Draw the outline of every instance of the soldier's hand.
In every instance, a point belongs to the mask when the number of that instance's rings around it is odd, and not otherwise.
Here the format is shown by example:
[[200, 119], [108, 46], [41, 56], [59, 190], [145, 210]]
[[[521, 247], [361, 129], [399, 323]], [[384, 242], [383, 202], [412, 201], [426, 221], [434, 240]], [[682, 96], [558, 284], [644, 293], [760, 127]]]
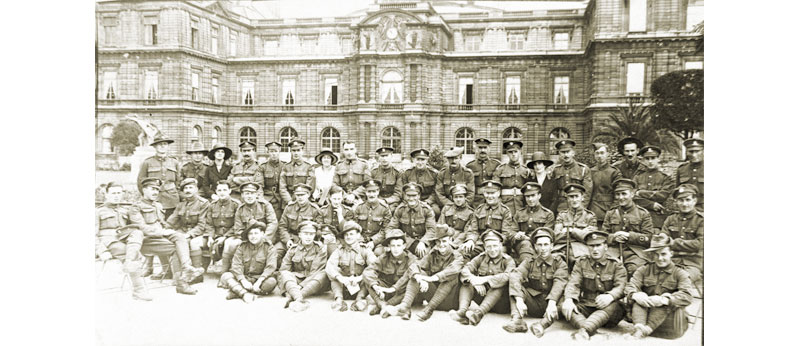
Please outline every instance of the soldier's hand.
[[618, 242], [619, 243], [624, 243], [626, 242], [628, 238], [628, 234], [627, 232], [619, 231], [615, 233], [614, 234], [614, 241]]
[[595, 302], [596, 303], [598, 308], [602, 309], [610, 305], [614, 300], [614, 298], [609, 294], [601, 294], [596, 297]]
[[243, 279], [239, 281], [247, 291], [251, 291], [253, 288], [253, 284], [248, 281], [249, 280]]
[[474, 285], [482, 285], [486, 283], [487, 283], [488, 279], [484, 277], [478, 276], [472, 276], [470, 280], [470, 283]]
[[259, 291], [262, 284], [265, 280], [263, 277], [259, 277], [253, 285], [254, 289]]
[[420, 292], [427, 292], [428, 288], [429, 288], [429, 284], [428, 282], [423, 280], [419, 282]]
[[525, 233], [520, 231], [521, 232], [517, 232], [514, 236], [515, 241], [516, 240], [520, 240], [525, 238]]
[[642, 292], [635, 292], [631, 297], [632, 300], [636, 303], [644, 307], [652, 307], [651, 303], [650, 302], [646, 293]]
[[102, 261], [106, 261], [111, 259], [112, 257], [111, 253], [107, 251], [102, 253], [101, 253], [99, 257]]
[[562, 313], [568, 321], [569, 320], [570, 320], [573, 313], [578, 313], [577, 307], [576, 306], [572, 300], [573, 299], [565, 299], [564, 303], [562, 305]]
[[420, 241], [416, 248], [415, 253], [416, 253], [418, 257], [423, 257], [427, 251], [427, 247], [426, 247], [425, 243], [424, 243]]
[[374, 246], [375, 248], [373, 241], [370, 241], [364, 245], [371, 251], [374, 250]]
[[663, 306], [667, 304], [667, 299], [661, 296], [658, 295], [648, 296], [648, 300], [652, 305], [654, 307], [658, 307]]
[[161, 235], [164, 237], [165, 237], [169, 236], [176, 233], [178, 232], [172, 229], [164, 229], [161, 231]]
[[522, 317], [526, 316], [527, 312], [527, 306], [522, 298], [518, 297], [515, 297], [515, 303], [517, 310], [519, 313], [521, 317]]
[[654, 202], [653, 209], [658, 212], [660, 212], [664, 210], [665, 209], [664, 206], [657, 202]]
[[474, 248], [474, 241], [472, 240], [468, 240], [461, 245], [462, 250], [466, 251], [467, 252], [471, 252]]
[[548, 305], [545, 312], [545, 317], [549, 317], [551, 321], [554, 321], [558, 319], [558, 309], [555, 301], [551, 300], [548, 300]]
[[480, 296], [485, 296], [487, 292], [487, 291], [486, 287], [482, 284], [478, 285], [473, 284], [474, 287]]

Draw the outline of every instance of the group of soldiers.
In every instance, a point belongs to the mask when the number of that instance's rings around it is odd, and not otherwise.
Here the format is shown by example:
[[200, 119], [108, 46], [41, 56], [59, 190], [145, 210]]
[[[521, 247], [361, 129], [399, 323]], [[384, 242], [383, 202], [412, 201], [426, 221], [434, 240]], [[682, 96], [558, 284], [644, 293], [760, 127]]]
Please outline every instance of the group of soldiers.
[[[298, 312], [309, 308], [307, 297], [331, 290], [334, 297], [331, 309], [363, 311], [386, 318], [393, 316], [410, 319], [412, 305], [424, 304], [416, 319], [427, 321], [435, 311], [446, 311], [453, 320], [466, 325], [477, 325], [488, 312], [512, 315], [503, 329], [509, 332], [531, 332], [540, 338], [553, 322], [562, 317], [576, 328], [572, 338], [589, 339], [601, 326], [612, 327], [624, 319], [633, 323], [632, 339], [652, 336], [679, 338], [687, 328], [686, 306], [702, 287], [703, 249], [703, 140], [686, 139], [687, 161], [670, 177], [659, 170], [661, 149], [627, 137], [617, 144], [624, 159], [610, 166], [608, 144], [592, 144], [597, 165], [591, 168], [575, 160], [575, 142], [566, 138], [557, 142], [558, 164], [539, 151], [525, 165], [520, 154], [523, 143], [511, 140], [502, 144], [508, 163], [489, 158], [489, 139], [475, 139], [476, 159], [462, 166], [463, 148], [455, 147], [444, 153], [449, 165], [438, 171], [428, 165], [429, 151], [420, 148], [409, 153], [414, 166], [400, 173], [389, 161], [393, 148], [378, 148], [379, 166], [373, 169], [356, 155], [355, 143], [344, 142], [344, 158], [336, 163], [333, 184], [324, 200], [312, 200], [315, 183], [314, 167], [304, 159], [305, 142], [296, 138], [290, 142], [292, 161], [279, 161], [280, 143], [266, 143], [270, 158], [260, 166], [254, 157], [255, 144], [244, 141], [240, 146], [242, 160], [231, 167], [228, 163], [233, 150], [218, 144], [207, 152], [198, 143], [188, 150], [192, 160], [180, 168], [177, 160], [166, 153], [172, 140], [158, 136], [152, 144], [157, 154], [143, 161], [137, 183], [142, 198], [128, 206], [121, 203], [123, 187], [113, 182], [106, 185], [105, 203], [96, 209], [97, 255], [101, 260], [120, 259], [131, 279], [134, 299], [152, 300], [141, 278], [153, 274], [152, 257], [157, 256], [164, 267], [161, 274], [173, 277], [178, 294], [197, 294], [191, 284], [202, 281], [204, 272], [219, 275], [218, 287], [228, 290], [228, 298], [249, 302], [276, 289], [287, 298], [285, 307]], [[541, 319], [528, 325], [523, 321], [526, 316]], [[205, 156], [213, 162], [209, 165], [202, 164]], [[676, 207], [667, 207], [670, 196]]]

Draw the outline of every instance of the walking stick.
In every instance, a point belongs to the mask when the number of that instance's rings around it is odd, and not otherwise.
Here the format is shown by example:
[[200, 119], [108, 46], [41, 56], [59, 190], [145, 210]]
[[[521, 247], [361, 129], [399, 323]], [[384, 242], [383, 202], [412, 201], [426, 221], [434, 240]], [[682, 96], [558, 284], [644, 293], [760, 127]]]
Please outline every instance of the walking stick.
[[566, 259], [568, 270], [570, 267], [570, 254], [569, 252], [571, 247], [570, 243], [571, 233], [571, 226], [567, 227], [565, 227], [566, 231], [566, 240], [567, 238], [566, 247]]

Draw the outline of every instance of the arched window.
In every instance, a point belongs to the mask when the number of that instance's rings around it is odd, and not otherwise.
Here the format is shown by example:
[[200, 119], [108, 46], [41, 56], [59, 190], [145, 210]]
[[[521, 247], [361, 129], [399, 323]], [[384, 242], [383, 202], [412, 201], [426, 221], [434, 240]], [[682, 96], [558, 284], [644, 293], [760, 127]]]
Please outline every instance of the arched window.
[[212, 147], [216, 144], [220, 142], [220, 140], [219, 138], [222, 131], [221, 128], [217, 127], [214, 127], [212, 131], [212, 140], [211, 145]]
[[567, 139], [571, 138], [570, 131], [563, 127], [559, 127], [554, 129], [550, 132], [549, 137], [550, 144], [549, 146], [552, 154], [557, 154], [557, 151], [555, 147], [555, 143], [562, 139]]
[[325, 127], [322, 132], [322, 141], [321, 143], [323, 148], [329, 148], [335, 153], [340, 153], [340, 142], [341, 138], [338, 130], [332, 127]]
[[504, 144], [509, 141], [514, 140], [521, 141], [523, 140], [522, 131], [519, 129], [515, 127], [510, 127], [506, 129], [505, 129], [502, 135], [503, 143]]
[[382, 147], [389, 147], [393, 148], [395, 153], [401, 153], [401, 136], [400, 131], [395, 127], [391, 126], [384, 129], [381, 136], [382, 138]]
[[403, 103], [403, 77], [397, 71], [389, 71], [382, 76], [380, 89], [381, 93], [381, 103]]
[[279, 141], [281, 145], [281, 152], [289, 152], [290, 150], [288, 144], [292, 138], [298, 137], [297, 131], [291, 127], [285, 127], [280, 130], [279, 135]]
[[240, 144], [246, 141], [249, 141], [257, 145], [257, 137], [256, 132], [253, 128], [249, 127], [243, 127], [240, 131], [239, 136], [240, 134]]
[[198, 142], [202, 142], [202, 128], [198, 125], [192, 128], [190, 143]]
[[109, 124], [103, 125], [100, 131], [101, 143], [100, 148], [100, 152], [106, 154], [113, 153], [113, 148], [111, 142], [113, 131], [113, 126]]
[[459, 147], [465, 147], [465, 154], [474, 154], [474, 150], [473, 145], [474, 133], [472, 129], [466, 128], [461, 128], [456, 131], [456, 138], [455, 145]]

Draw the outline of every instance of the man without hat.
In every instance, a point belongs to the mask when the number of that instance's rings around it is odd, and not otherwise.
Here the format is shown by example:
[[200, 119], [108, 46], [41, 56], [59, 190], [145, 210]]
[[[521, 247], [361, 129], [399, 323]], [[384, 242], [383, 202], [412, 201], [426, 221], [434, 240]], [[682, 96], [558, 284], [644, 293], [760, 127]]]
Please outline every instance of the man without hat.
[[[254, 220], [265, 224], [264, 235], [265, 240], [270, 242], [275, 249], [279, 262], [283, 257], [287, 248], [285, 243], [280, 243], [278, 236], [278, 220], [271, 204], [261, 199], [259, 193], [261, 189], [258, 183], [253, 182], [249, 182], [241, 185], [242, 197], [242, 202], [234, 214], [234, 218], [233, 233], [230, 241], [232, 246], [238, 246], [242, 240], [241, 236], [247, 227]], [[223, 260], [227, 254], [223, 253]]]
[[421, 189], [419, 199], [433, 209], [435, 216], [439, 215], [441, 210], [436, 201], [435, 188], [438, 171], [427, 164], [430, 154], [428, 150], [424, 149], [416, 149], [410, 153], [411, 158], [414, 165], [412, 168], [408, 169], [401, 173], [399, 184], [401, 184], [401, 189], [407, 184], [411, 182], [418, 184]]
[[[190, 254], [192, 266], [202, 268], [209, 266], [207, 260], [204, 264], [203, 249], [207, 244], [207, 240], [204, 236], [206, 227], [205, 223], [206, 213], [209, 206], [209, 202], [198, 194], [198, 182], [193, 178], [187, 178], [181, 182], [180, 186], [182, 194], [182, 201], [177, 206], [174, 213], [167, 218], [167, 222], [171, 228], [176, 230], [185, 234], [190, 245]], [[199, 278], [202, 283], [202, 276]]]
[[697, 288], [702, 290], [704, 235], [704, 214], [696, 209], [698, 198], [699, 190], [694, 184], [683, 184], [672, 192], [672, 196], [675, 200], [679, 211], [668, 216], [659, 232], [667, 234], [674, 240], [671, 246], [673, 253], [672, 261], [680, 268], [686, 270], [689, 274], [690, 278]]
[[406, 234], [406, 247], [418, 257], [424, 256], [428, 251], [430, 247], [431, 236], [436, 225], [435, 221], [434, 212], [430, 206], [420, 201], [420, 197], [422, 190], [418, 184], [412, 182], [403, 186], [403, 200], [394, 212], [386, 228], [390, 230], [393, 229], [400, 229]]
[[534, 182], [528, 182], [522, 187], [523, 201], [523, 208], [517, 211], [513, 218], [519, 228], [519, 232], [514, 237], [518, 239], [528, 239], [535, 230], [541, 227], [545, 227], [552, 228], [554, 225], [555, 217], [552, 211], [540, 204], [542, 186]]
[[645, 168], [645, 170], [639, 172], [633, 179], [639, 185], [634, 196], [634, 202], [638, 205], [648, 210], [650, 214], [655, 228], [660, 229], [668, 213], [665, 205], [669, 195], [675, 187], [675, 183], [672, 177], [664, 173], [659, 169], [661, 149], [654, 146], [646, 146], [641, 149], [639, 154]]
[[343, 158], [336, 166], [336, 170], [333, 179], [333, 184], [340, 186], [344, 191], [344, 204], [350, 206], [361, 203], [363, 195], [363, 182], [371, 179], [371, 172], [367, 161], [357, 157], [356, 143], [348, 140], [343, 142], [342, 146]]
[[265, 145], [268, 155], [267, 161], [259, 166], [260, 174], [264, 181], [258, 181], [262, 186], [264, 197], [264, 199], [272, 205], [277, 217], [280, 218], [282, 213], [283, 208], [279, 191], [279, 181], [281, 172], [285, 163], [280, 160], [279, 156], [281, 148], [281, 144], [273, 141], [268, 143]]
[[683, 335], [688, 327], [688, 321], [684, 308], [691, 304], [691, 295], [692, 283], [687, 272], [675, 265], [672, 261], [673, 251], [670, 247], [672, 242], [668, 235], [662, 233], [652, 237], [650, 247], [644, 251], [653, 254], [653, 261], [639, 268], [634, 272], [626, 286], [624, 292], [631, 307], [631, 314], [635, 329], [631, 334], [631, 338], [640, 339], [651, 335], [670, 339], [674, 339]]
[[621, 177], [613, 183], [617, 205], [607, 212], [601, 230], [610, 234], [609, 244], [613, 247], [611, 253], [615, 255], [621, 255], [627, 272], [631, 274], [639, 267], [647, 263], [647, 257], [644, 250], [649, 244], [654, 231], [651, 217], [648, 211], [632, 202], [637, 186], [635, 181]]
[[323, 224], [322, 216], [318, 207], [309, 201], [312, 190], [312, 187], [303, 183], [294, 184], [293, 198], [294, 202], [288, 205], [284, 210], [277, 228], [280, 241], [284, 245], [286, 249], [290, 248], [299, 241], [299, 232], [301, 224], [306, 221], [311, 221], [317, 224]]
[[298, 236], [299, 240], [288, 249], [282, 261], [278, 278], [278, 286], [287, 297], [285, 308], [289, 308], [295, 312], [304, 311], [310, 306], [306, 298], [328, 289], [329, 282], [325, 269], [327, 261], [327, 250], [325, 245], [315, 240], [317, 236], [317, 224], [313, 221], [304, 221], [299, 225]]
[[[555, 206], [554, 212], [559, 212], [567, 209], [567, 198], [563, 191], [568, 184], [577, 184], [582, 185], [585, 189], [585, 195], [590, 197], [593, 192], [594, 184], [592, 178], [591, 169], [586, 165], [575, 160], [575, 152], [574, 148], [576, 144], [573, 140], [567, 139], [563, 139], [557, 142], [555, 146], [559, 154], [559, 162], [553, 166], [551, 176], [556, 182], [559, 192]], [[584, 208], [589, 208], [589, 199], [585, 198], [582, 203]]]
[[241, 154], [241, 161], [233, 165], [229, 179], [233, 183], [232, 196], [238, 200], [242, 195], [241, 186], [246, 183], [255, 182], [261, 184], [263, 177], [260, 170], [258, 162], [256, 160], [256, 143], [249, 141], [244, 141], [239, 145]]
[[233, 257], [233, 261], [229, 272], [225, 272], [220, 278], [218, 287], [230, 290], [226, 299], [233, 299], [240, 298], [246, 303], [254, 302], [256, 295], [266, 295], [272, 292], [278, 283], [276, 278], [278, 262], [276, 250], [270, 241], [265, 239], [264, 232], [267, 226], [263, 223], [258, 221], [252, 221], [242, 235], [242, 243], [237, 248]]
[[[216, 183], [215, 195], [218, 197], [210, 203], [205, 219], [206, 233], [211, 260], [218, 263], [208, 268], [207, 272], [213, 274], [221, 274], [229, 270], [235, 249], [241, 243], [242, 238], [237, 236], [234, 229], [236, 212], [243, 203], [230, 197], [231, 191], [231, 183], [226, 180], [221, 180]], [[266, 228], [261, 231], [266, 231]]]
[[179, 201], [178, 186], [180, 182], [179, 163], [177, 159], [168, 155], [168, 146], [175, 141], [165, 137], [159, 133], [151, 144], [156, 150], [156, 154], [144, 160], [141, 165], [137, 180], [138, 189], [141, 194], [142, 190], [142, 181], [146, 178], [158, 178], [162, 183], [158, 201], [161, 203], [164, 209], [165, 217], [169, 217], [173, 212]]
[[592, 194], [584, 197], [589, 199], [589, 208], [595, 215], [598, 221], [598, 226], [601, 226], [607, 211], [613, 207], [614, 203], [614, 197], [612, 185], [613, 181], [622, 177], [621, 171], [609, 164], [610, 153], [608, 147], [605, 143], [593, 143], [592, 147], [596, 165], [591, 168], [591, 172], [593, 184]]
[[364, 311], [367, 305], [366, 297], [368, 293], [366, 286], [362, 285], [364, 268], [377, 261], [377, 257], [362, 241], [362, 228], [356, 221], [348, 220], [344, 222], [342, 233], [337, 233], [337, 237], [341, 239], [340, 245], [331, 254], [326, 264], [325, 270], [331, 284], [331, 289], [334, 296], [334, 302], [331, 307], [335, 310], [344, 311], [348, 310], [348, 305], [344, 303], [344, 299], [356, 299], [349, 307], [353, 311]]
[[475, 159], [466, 164], [466, 168], [468, 168], [474, 173], [474, 185], [477, 190], [471, 205], [474, 209], [479, 205], [484, 203], [483, 193], [478, 187], [486, 180], [492, 179], [495, 170], [501, 163], [499, 160], [489, 157], [489, 146], [492, 142], [485, 138], [478, 138], [474, 140], [475, 153], [476, 151]]
[[[578, 184], [570, 184], [565, 187], [563, 192], [567, 197], [568, 208], [566, 210], [559, 212], [556, 218], [554, 229], [556, 236], [554, 251], [570, 257], [566, 257], [568, 265], [575, 262], [576, 258], [590, 254], [587, 246], [582, 242], [586, 234], [597, 229], [597, 220], [593, 212], [584, 208], [583, 203], [585, 196], [585, 191], [584, 187]], [[569, 248], [567, 254], [567, 237], [569, 237]]]
[[623, 178], [632, 179], [641, 171], [645, 170], [644, 166], [638, 158], [639, 151], [643, 146], [642, 141], [634, 137], [626, 137], [619, 141], [617, 144], [618, 153], [623, 156], [623, 159], [613, 164], [613, 166], [619, 170]]
[[[481, 187], [484, 194], [485, 203], [477, 207], [473, 216], [465, 227], [466, 233], [466, 239], [462, 247], [463, 252], [467, 258], [472, 258], [479, 253], [483, 251], [483, 245], [479, 240], [479, 234], [483, 234], [488, 230], [495, 230], [501, 232], [504, 236], [517, 234], [519, 230], [518, 225], [514, 222], [510, 208], [500, 202], [500, 190], [502, 185], [498, 182], [493, 180], [488, 180], [483, 182]], [[533, 250], [529, 242], [524, 242], [520, 242], [520, 252], [516, 254], [522, 261], [522, 257], [533, 257]], [[525, 243], [527, 243], [527, 248], [525, 248]]]
[[697, 200], [696, 207], [698, 211], [702, 212], [704, 207], [704, 140], [695, 138], [684, 140], [683, 144], [686, 149], [687, 162], [680, 165], [677, 169], [675, 175], [675, 181], [677, 185], [688, 184], [693, 184], [697, 189]]
[[461, 163], [461, 159], [464, 151], [464, 147], [453, 147], [443, 154], [448, 162], [448, 167], [445, 168], [438, 172], [436, 180], [435, 191], [440, 209], [453, 204], [452, 196], [450, 194], [450, 188], [458, 184], [464, 185], [467, 191], [466, 197], [467, 203], [471, 204], [473, 200], [475, 191], [473, 172], [469, 168], [465, 168]]
[[518, 209], [522, 208], [522, 196], [521, 189], [525, 182], [529, 180], [530, 173], [522, 158], [521, 148], [524, 144], [520, 141], [512, 140], [503, 143], [503, 148], [508, 158], [508, 162], [497, 167], [493, 174], [492, 179], [498, 182], [502, 185], [501, 191], [501, 199], [502, 203], [510, 208], [512, 216]]
[[203, 161], [209, 150], [205, 150], [202, 143], [198, 141], [192, 143], [190, 147], [186, 152], [186, 154], [190, 155], [190, 161], [184, 164], [181, 168], [180, 182], [188, 178], [193, 178], [198, 181], [199, 195], [207, 199], [210, 195], [206, 188], [205, 177], [208, 166]]
[[378, 197], [383, 185], [376, 179], [366, 181], [363, 185], [366, 197], [366, 201], [358, 205], [347, 218], [353, 220], [359, 224], [361, 228], [360, 234], [365, 245], [369, 249], [374, 252], [376, 256], [380, 256], [384, 251], [382, 244], [388, 226], [392, 217], [391, 209], [386, 206]]
[[379, 200], [383, 201], [392, 211], [401, 200], [402, 191], [402, 187], [400, 183], [400, 172], [390, 163], [391, 156], [394, 152], [394, 149], [390, 147], [382, 147], [375, 150], [378, 157], [379, 166], [371, 171], [371, 177], [380, 184]]
[[380, 313], [382, 318], [388, 318], [393, 312], [389, 307], [400, 303], [409, 281], [409, 266], [417, 261], [417, 257], [412, 253], [406, 250], [407, 235], [401, 229], [394, 228], [387, 230], [383, 245], [387, 250], [374, 262], [370, 263], [363, 273], [363, 282], [367, 289], [374, 305], [369, 308], [369, 315], [376, 315]]
[[327, 200], [319, 210], [321, 220], [320, 223], [335, 226], [337, 232], [341, 232], [345, 220], [352, 216], [353, 212], [352, 208], [344, 204], [345, 192], [342, 188], [337, 185], [333, 185], [328, 192]]
[[298, 139], [293, 139], [288, 144], [291, 151], [291, 161], [283, 166], [279, 179], [279, 191], [282, 203], [284, 208], [294, 201], [293, 196], [295, 190], [295, 186], [299, 184], [304, 184], [311, 187], [311, 191], [314, 191], [315, 185], [314, 167], [304, 160], [304, 156], [305, 142]]
[[465, 228], [473, 216], [474, 209], [467, 203], [466, 193], [467, 195], [467, 190], [465, 185], [457, 184], [450, 188], [450, 195], [454, 203], [444, 206], [438, 220], [438, 224], [446, 224], [453, 232], [453, 245], [457, 248], [461, 248], [467, 236]]

